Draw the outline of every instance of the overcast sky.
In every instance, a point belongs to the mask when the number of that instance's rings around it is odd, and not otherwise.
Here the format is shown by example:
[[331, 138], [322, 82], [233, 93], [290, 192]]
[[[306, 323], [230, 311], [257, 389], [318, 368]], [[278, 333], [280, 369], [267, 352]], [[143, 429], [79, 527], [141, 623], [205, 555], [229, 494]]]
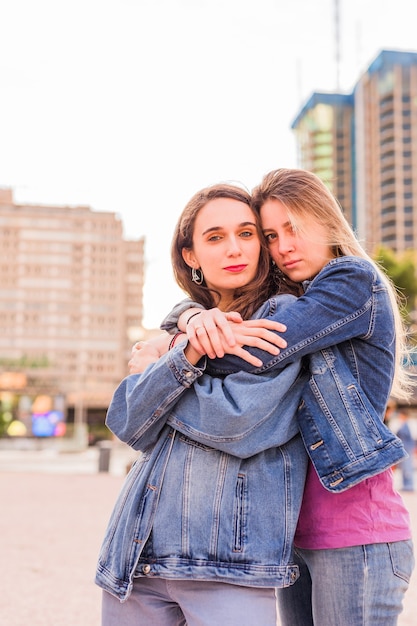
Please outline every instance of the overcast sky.
[[[0, 186], [13, 188], [16, 202], [89, 205], [92, 209], [118, 212], [127, 238], [146, 237], [145, 327], [155, 327], [182, 294], [174, 285], [169, 256], [171, 234], [182, 207], [199, 188], [221, 181], [238, 181], [251, 188], [272, 168], [297, 166], [292, 121], [313, 91], [350, 90], [381, 49], [417, 50], [417, 39], [414, 15], [415, 0], [339, 0], [339, 32], [335, 25], [335, 0], [75, 0], [0, 0]], [[336, 32], [341, 36], [336, 47]], [[339, 49], [340, 64], [335, 61]]]

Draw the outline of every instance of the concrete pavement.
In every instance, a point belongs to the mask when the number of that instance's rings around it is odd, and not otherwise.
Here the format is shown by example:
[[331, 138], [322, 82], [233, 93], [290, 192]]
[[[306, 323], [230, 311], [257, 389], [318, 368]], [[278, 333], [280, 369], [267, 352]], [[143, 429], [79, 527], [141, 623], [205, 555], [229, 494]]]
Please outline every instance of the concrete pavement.
[[[101, 593], [93, 581], [97, 556], [110, 513], [125, 476], [126, 468], [136, 454], [124, 446], [114, 443], [108, 472], [99, 472], [99, 449], [91, 448], [83, 452], [60, 452], [56, 450], [0, 450], [0, 555], [1, 560], [0, 579], [0, 626], [99, 626]], [[417, 572], [415, 572], [405, 602], [404, 611], [399, 621], [399, 626], [417, 626]], [[404, 499], [410, 511], [414, 537], [417, 537], [417, 493], [404, 493]]]

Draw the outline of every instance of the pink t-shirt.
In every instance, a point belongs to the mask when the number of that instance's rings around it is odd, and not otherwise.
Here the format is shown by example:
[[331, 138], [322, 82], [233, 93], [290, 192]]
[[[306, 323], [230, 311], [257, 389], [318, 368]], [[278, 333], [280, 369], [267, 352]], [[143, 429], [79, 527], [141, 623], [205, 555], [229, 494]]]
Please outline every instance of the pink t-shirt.
[[295, 537], [295, 546], [307, 549], [327, 549], [375, 543], [393, 542], [410, 539], [411, 535], [409, 514], [400, 495], [393, 487], [393, 473], [391, 469], [366, 480], [343, 492], [335, 494], [328, 491], [321, 485], [313, 465], [309, 463], [307, 478], [299, 520]]

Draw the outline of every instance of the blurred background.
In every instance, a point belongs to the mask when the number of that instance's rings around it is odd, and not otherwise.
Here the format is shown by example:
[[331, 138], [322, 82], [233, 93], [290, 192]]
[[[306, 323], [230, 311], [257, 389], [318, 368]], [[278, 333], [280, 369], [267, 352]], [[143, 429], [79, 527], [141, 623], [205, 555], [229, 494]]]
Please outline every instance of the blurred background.
[[[402, 295], [411, 344], [415, 345], [417, 217], [417, 50], [413, 0], [173, 0], [4, 0], [0, 1], [0, 499], [3, 505], [0, 533], [4, 575], [1, 580], [0, 622], [8, 625], [87, 626], [100, 623], [100, 590], [93, 583], [96, 559], [107, 521], [125, 475], [138, 453], [111, 437], [103, 422], [113, 391], [124, 376], [133, 342], [155, 335], [164, 316], [183, 295], [174, 282], [170, 260], [170, 238], [181, 210], [197, 189], [222, 181], [234, 181], [251, 189], [267, 171], [280, 167], [302, 167], [317, 173], [338, 197], [346, 216], [369, 253], [383, 265]], [[407, 411], [392, 402], [385, 419], [396, 433], [401, 427], [415, 463], [417, 401], [415, 397]], [[417, 502], [410, 477], [399, 465], [393, 475], [410, 511], [413, 533], [417, 527]], [[414, 575], [398, 624], [415, 625], [416, 596]]]
[[[103, 420], [115, 386], [126, 374], [131, 345], [158, 332], [159, 322], [183, 295], [173, 281], [169, 250], [174, 225], [185, 203], [200, 187], [227, 180], [252, 188], [267, 171], [280, 167], [302, 167], [316, 172], [330, 186], [366, 249], [383, 264], [404, 297], [404, 313], [413, 343], [415, 330], [417, 215], [417, 54], [412, 1], [332, 0], [257, 0], [92, 0], [52, 1], [6, 0], [1, 3], [0, 74], [0, 377], [0, 447], [48, 446], [83, 449], [109, 437]], [[415, 428], [415, 400], [411, 407], [411, 426]]]

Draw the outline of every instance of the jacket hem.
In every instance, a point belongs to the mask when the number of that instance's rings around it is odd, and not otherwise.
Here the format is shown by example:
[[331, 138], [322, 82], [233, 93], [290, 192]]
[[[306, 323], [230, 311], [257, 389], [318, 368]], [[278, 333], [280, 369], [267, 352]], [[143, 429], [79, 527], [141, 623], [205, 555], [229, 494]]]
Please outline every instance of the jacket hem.
[[241, 564], [235, 564], [216, 562], [209, 563], [197, 560], [192, 561], [178, 558], [169, 558], [146, 566], [146, 574], [140, 570], [145, 564], [141, 564], [133, 575], [131, 582], [117, 578], [105, 567], [100, 567], [94, 580], [97, 585], [117, 598], [122, 602], [126, 601], [130, 595], [134, 578], [151, 578], [155, 577], [167, 579], [188, 580], [195, 580], [211, 582], [220, 582], [249, 587], [289, 587], [299, 579], [299, 569], [297, 565], [279, 566], [269, 566]]

